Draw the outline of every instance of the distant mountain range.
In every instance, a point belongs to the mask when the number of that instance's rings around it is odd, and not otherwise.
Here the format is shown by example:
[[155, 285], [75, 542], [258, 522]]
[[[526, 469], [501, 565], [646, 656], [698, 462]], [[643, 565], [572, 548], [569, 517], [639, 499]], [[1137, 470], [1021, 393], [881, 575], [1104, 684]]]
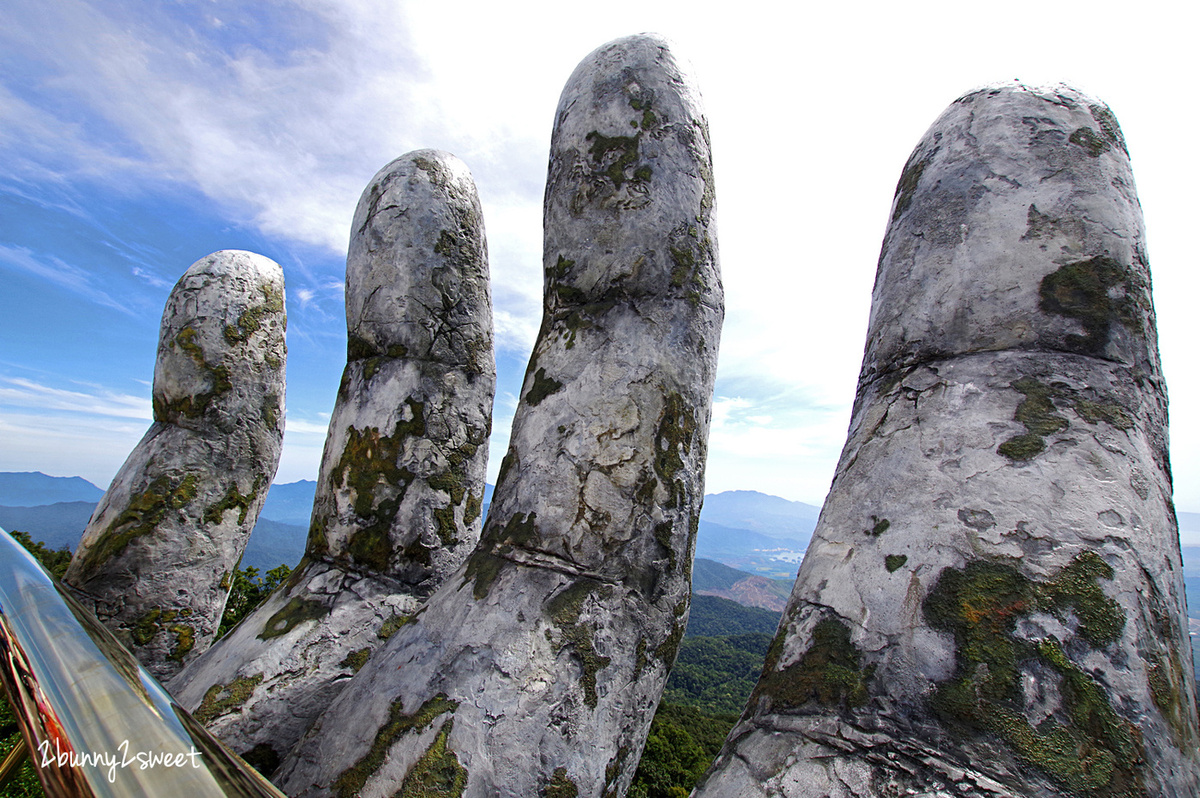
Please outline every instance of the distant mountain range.
[[[716, 561], [762, 577], [787, 580], [789, 589], [815, 524], [819, 508], [752, 491], [732, 491], [706, 496], [699, 528], [696, 557]], [[17, 473], [0, 473], [0, 528], [20, 529], [53, 548], [74, 548], [103, 490], [80, 477], [51, 477], [37, 472]], [[294, 566], [303, 553], [316, 487], [314, 480], [272, 485], [241, 564], [264, 571], [282, 563]], [[765, 581], [732, 588], [732, 584], [712, 588], [728, 598], [741, 593], [751, 605], [780, 609]], [[493, 485], [485, 488], [484, 513], [490, 507]]]
[[[781, 611], [819, 515], [818, 507], [753, 491], [729, 491], [706, 496], [699, 524], [694, 577], [696, 592], [731, 599], [743, 604]], [[36, 472], [0, 472], [0, 528], [23, 530], [52, 548], [74, 548], [103, 490], [80, 477], [52, 477]], [[312, 480], [273, 485], [243, 558], [243, 565], [265, 571], [282, 563], [294, 566], [303, 553], [316, 485]], [[1184, 570], [1190, 591], [1200, 589], [1200, 546], [1183, 546]], [[1200, 542], [1200, 514], [1182, 512], [1178, 514], [1183, 540]], [[491, 504], [493, 485], [485, 489], [484, 510]], [[1200, 601], [1188, 601], [1196, 617], [1200, 617]]]
[[694, 594], [728, 599], [744, 606], [761, 608], [778, 613], [783, 610], [791, 591], [793, 580], [775, 579], [748, 573], [712, 559], [697, 557], [694, 562], [692, 588]]
[[105, 491], [81, 477], [53, 477], [37, 472], [0, 472], [0, 505], [28, 507], [66, 502], [86, 502], [97, 503]]

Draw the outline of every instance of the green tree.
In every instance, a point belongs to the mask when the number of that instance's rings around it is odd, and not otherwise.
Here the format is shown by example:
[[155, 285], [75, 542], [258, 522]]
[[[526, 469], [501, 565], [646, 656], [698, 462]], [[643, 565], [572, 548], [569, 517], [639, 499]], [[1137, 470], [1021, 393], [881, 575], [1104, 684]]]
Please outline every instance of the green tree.
[[628, 794], [629, 798], [686, 798], [719, 751], [725, 737], [737, 720], [737, 714], [710, 715], [691, 707], [661, 703], [655, 715], [643, 753]]
[[72, 557], [71, 551], [64, 546], [57, 550], [53, 550], [46, 546], [42, 542], [33, 540], [27, 533], [18, 530], [14, 530], [9, 534], [37, 559], [53, 577], [60, 580], [64, 575]]
[[245, 569], [235, 568], [232, 576], [230, 592], [217, 634], [218, 639], [224, 636], [271, 594], [276, 587], [288, 579], [292, 570], [286, 565], [281, 565], [268, 571], [265, 576], [260, 577], [257, 567], [249, 567]]

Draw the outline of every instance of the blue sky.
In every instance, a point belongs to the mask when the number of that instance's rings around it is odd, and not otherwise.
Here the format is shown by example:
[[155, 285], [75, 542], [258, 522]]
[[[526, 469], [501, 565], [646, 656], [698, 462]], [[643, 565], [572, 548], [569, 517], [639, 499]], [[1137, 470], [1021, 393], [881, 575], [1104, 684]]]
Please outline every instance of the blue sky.
[[1032, 83], [1066, 81], [1109, 102], [1124, 127], [1146, 216], [1164, 363], [1171, 392], [1172, 452], [1179, 509], [1200, 512], [1200, 385], [1193, 350], [1200, 333], [1194, 298], [1200, 285], [1190, 233], [1199, 212], [1200, 165], [1191, 142], [1200, 126], [1191, 38], [1198, 21], [1195, 9], [1157, 17], [1151, 5], [1038, 2], [990, 6], [945, 2], [826, 4], [820, 10], [753, 3], [640, 2], [570, 7], [561, 3], [426, 3], [383, 0], [166, 1], [5, 0], [0, 18], [0, 468], [82, 476], [104, 487], [150, 422], [149, 396], [158, 325], [168, 291], [189, 264], [216, 249], [244, 248], [272, 257], [285, 268], [289, 315], [287, 434], [278, 480], [314, 479], [344, 357], [343, 274], [349, 224], [359, 193], [376, 170], [406, 151], [429, 146], [454, 152], [472, 168], [483, 201], [493, 279], [499, 377], [490, 472], [495, 477], [540, 315], [541, 202], [552, 116], [561, 87], [578, 61], [604, 41], [646, 29], [666, 34], [696, 67], [712, 130], [727, 307], [708, 467], [708, 490], [753, 489], [820, 505], [845, 436], [863, 344], [875, 264], [897, 177], [913, 145], [948, 103], [977, 85], [1019, 77]]

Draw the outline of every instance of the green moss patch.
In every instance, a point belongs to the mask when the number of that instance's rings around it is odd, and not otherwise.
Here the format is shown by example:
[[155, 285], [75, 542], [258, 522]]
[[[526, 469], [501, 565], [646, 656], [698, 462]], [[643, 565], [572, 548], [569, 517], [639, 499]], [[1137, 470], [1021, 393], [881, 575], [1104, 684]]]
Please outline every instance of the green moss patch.
[[301, 623], [312, 620], [317, 620], [328, 615], [331, 609], [321, 602], [296, 596], [290, 599], [288, 603], [270, 617], [257, 637], [264, 640], [271, 639], [288, 633]]
[[876, 666], [863, 666], [861, 651], [851, 643], [849, 628], [841, 619], [825, 618], [813, 628], [811, 645], [798, 661], [781, 670], [777, 670], [787, 629], [781, 628], [768, 652], [761, 677], [751, 697], [751, 704], [764, 695], [774, 710], [797, 709], [811, 702], [831, 707], [859, 707], [868, 701], [868, 684], [873, 677]]
[[411, 419], [398, 421], [392, 435], [381, 435], [377, 427], [369, 427], [360, 431], [352, 426], [348, 431], [346, 444], [332, 475], [335, 487], [349, 486], [352, 492], [351, 507], [361, 521], [348, 541], [347, 550], [356, 562], [378, 571], [385, 571], [389, 565], [392, 553], [390, 531], [395, 514], [415, 476], [409, 469], [397, 464], [406, 450], [408, 437], [419, 437], [425, 435], [424, 404], [409, 397], [405, 402], [411, 414]]
[[468, 526], [481, 516], [482, 512], [483, 496], [483, 492], [469, 495], [464, 508], [463, 521], [464, 526]]
[[195, 474], [165, 474], [155, 478], [142, 492], [132, 496], [127, 506], [99, 536], [94, 545], [85, 551], [81, 558], [81, 565], [85, 573], [94, 573], [101, 569], [110, 559], [122, 553], [131, 542], [141, 537], [149, 535], [165, 520], [169, 512], [183, 509], [197, 497], [199, 476]]
[[577, 785], [568, 775], [565, 767], [558, 767], [553, 772], [551, 778], [544, 791], [545, 798], [578, 798], [579, 793]]
[[448, 470], [431, 476], [427, 481], [428, 485], [432, 488], [447, 494], [450, 498], [453, 505], [457, 506], [462, 504], [466, 491], [466, 474], [462, 467], [464, 459], [460, 458], [457, 464], [452, 463]]
[[192, 626], [180, 623], [167, 628], [176, 638], [168, 659], [182, 663], [187, 654], [194, 648], [195, 640], [195, 630]]
[[[579, 660], [583, 670], [581, 682], [584, 692], [584, 703], [594, 710], [598, 702], [596, 673], [611, 662], [610, 658], [598, 654], [594, 648], [593, 630], [579, 620], [584, 601], [594, 593], [610, 590], [594, 580], [587, 578], [581, 578], [547, 600], [543, 608], [546, 618], [558, 629], [561, 648], [571, 648]], [[551, 632], [547, 629], [547, 636], [553, 640]]]
[[1102, 133], [1112, 144], [1128, 154], [1127, 146], [1122, 132], [1114, 113], [1104, 104], [1093, 104], [1088, 107], [1090, 113], [1099, 126]]
[[892, 554], [885, 557], [885, 568], [889, 573], [893, 573], [905, 565], [908, 559], [906, 555], [896, 555]]
[[502, 558], [483, 550], [477, 550], [470, 555], [467, 561], [467, 566], [464, 572], [464, 584], [468, 581], [473, 581], [473, 595], [476, 600], [484, 600], [488, 595], [491, 587], [506, 561]]
[[1019, 404], [1013, 417], [1025, 426], [1027, 433], [1006, 440], [996, 449], [999, 453], [1013, 461], [1027, 461], [1045, 450], [1045, 436], [1064, 430], [1068, 427], [1068, 420], [1057, 413], [1053, 398], [1056, 394], [1055, 390], [1033, 378], [1025, 377], [1012, 382], [1011, 387], [1025, 395], [1025, 399]]
[[1143, 568], [1146, 589], [1143, 595], [1143, 614], [1148, 620], [1155, 647], [1143, 651], [1143, 656], [1148, 663], [1147, 678], [1152, 699], [1170, 728], [1176, 746], [1186, 753], [1196, 748], [1197, 732], [1186, 677], [1187, 673], [1179, 643], [1188, 639], [1181, 629], [1177, 615], [1168, 608], [1150, 573]]
[[589, 153], [597, 173], [607, 178], [615, 189], [619, 189], [628, 180], [636, 182], [645, 182], [651, 175], [648, 167], [641, 171], [636, 168], [639, 156], [640, 134], [632, 136], [606, 136], [594, 130], [586, 135], [585, 140], [591, 143]]
[[235, 509], [239, 511], [238, 518], [239, 525], [245, 523], [249, 508], [256, 499], [264, 480], [263, 476], [257, 476], [249, 493], [245, 495], [241, 494], [236, 482], [232, 483], [227, 489], [223, 497], [216, 503], [206, 508], [203, 514], [203, 518], [206, 523], [215, 524], [220, 524], [226, 511]]
[[376, 635], [382, 639], [388, 639], [397, 631], [404, 626], [414, 621], [416, 617], [415, 613], [411, 615], [393, 614], [391, 617], [384, 621]]
[[671, 669], [678, 655], [679, 649], [682, 642], [687, 625], [683, 617], [689, 608], [690, 599], [684, 599], [677, 603], [673, 610], [674, 619], [672, 629], [668, 636], [655, 649], [654, 656], [664, 665], [667, 670]]
[[456, 546], [460, 542], [457, 534], [459, 527], [455, 519], [453, 506], [452, 507], [435, 508], [432, 512], [438, 536], [443, 545], [449, 547]]
[[997, 452], [1015, 462], [1028, 461], [1046, 449], [1045, 437], [1069, 428], [1068, 419], [1060, 413], [1056, 401], [1072, 408], [1078, 417], [1093, 425], [1102, 422], [1121, 430], [1130, 429], [1134, 423], [1130, 413], [1117, 403], [1091, 400], [1061, 383], [1047, 385], [1031, 377], [1024, 377], [1011, 382], [1011, 387], [1026, 396], [1014, 412], [1014, 418], [1025, 427], [1026, 433], [1009, 438], [998, 447]]
[[246, 341], [256, 332], [260, 330], [268, 316], [284, 312], [284, 304], [282, 292], [271, 286], [265, 285], [260, 287], [264, 297], [264, 303], [252, 306], [240, 314], [235, 325], [227, 325], [223, 331], [226, 341], [231, 345], [237, 345]]
[[684, 466], [684, 457], [690, 453], [697, 426], [694, 412], [680, 394], [672, 392], [666, 396], [662, 413], [659, 419], [655, 435], [655, 446], [654, 469], [670, 492], [666, 508], [677, 508], [684, 499], [684, 486], [682, 481], [675, 478], [677, 474]]
[[534, 374], [533, 382], [525, 397], [525, 401], [531, 406], [537, 406], [548, 396], [558, 391], [563, 387], [563, 383], [547, 376], [544, 368], [539, 367]]
[[469, 773], [460, 763], [456, 754], [447, 747], [448, 737], [453, 728], [453, 717], [440, 729], [431, 745], [407, 773], [399, 790], [393, 798], [457, 798], [463, 794]]
[[[962, 569], [945, 569], [922, 605], [929, 626], [954, 635], [956, 650], [956, 673], [938, 686], [930, 701], [935, 712], [947, 724], [968, 733], [996, 735], [1020, 758], [1075, 795], [1130, 798], [1143, 795], [1141, 768], [1144, 763], [1137, 729], [1118, 716], [1097, 680], [1071, 663], [1058, 639], [1028, 641], [1016, 636], [1017, 621], [1036, 612], [1050, 612], [1065, 622], [1075, 619], [1079, 637], [1093, 648], [1115, 643], [1124, 628], [1125, 618], [1119, 605], [1104, 594], [1097, 580], [1113, 578], [1113, 569], [1093, 552], [1083, 552], [1049, 581], [1037, 583], [1020, 574], [1010, 562], [994, 560], [975, 560]], [[1022, 669], [1037, 664], [1058, 675], [1062, 710], [1033, 728], [1023, 713]]]
[[216, 718], [238, 710], [243, 706], [263, 679], [262, 673], [251, 677], [237, 677], [227, 685], [218, 683], [208, 689], [193, 717], [202, 724], [207, 724]]
[[364, 665], [372, 652], [368, 646], [351, 652], [339, 663], [339, 667], [348, 668], [356, 674]]
[[1077, 129], [1070, 134], [1068, 141], [1082, 148], [1092, 157], [1097, 157], [1111, 149], [1110, 142], [1096, 133], [1092, 128], [1084, 126]]
[[[338, 777], [333, 786], [339, 798], [356, 798], [361, 792], [367, 781], [382, 765], [392, 745], [408, 733], [419, 733], [429, 726], [442, 714], [455, 712], [459, 702], [449, 700], [445, 694], [439, 694], [424, 702], [416, 712], [409, 714], [404, 713], [402, 700], [398, 698], [391, 704], [388, 720], [377, 732], [371, 747], [365, 755]], [[445, 740], [449, 733], [452, 718], [443, 727], [430, 750], [438, 747], [438, 740], [441, 740], [441, 755], [435, 758], [440, 760], [446, 756]], [[415, 779], [409, 792], [404, 792], [407, 786], [402, 786], [399, 795], [418, 796], [423, 794], [417, 791], [421, 779]], [[431, 752], [427, 751], [406, 776], [404, 785], [409, 785], [409, 779]], [[424, 793], [436, 795], [460, 794], [462, 785], [458, 785], [458, 793]], [[463, 776], [465, 784], [465, 770]]]
[[176, 618], [179, 614], [174, 610], [163, 610], [159, 608], [152, 608], [140, 617], [129, 629], [130, 634], [136, 645], [143, 646], [149, 644], [162, 628]]
[[208, 376], [212, 384], [209, 390], [185, 396], [170, 402], [166, 402], [156, 396], [153, 403], [154, 416], [156, 420], [169, 420], [172, 415], [180, 415], [191, 418], [200, 418], [213, 401], [233, 388], [228, 368], [223, 364], [213, 366], [208, 364], [203, 350], [198, 341], [199, 335], [193, 327], [189, 326], [182, 329], [173, 340], [174, 345], [189, 356], [200, 371]]
[[1118, 429], [1125, 430], [1131, 429], [1134, 425], [1134, 421], [1128, 411], [1114, 403], [1093, 402], [1085, 399], [1078, 399], [1074, 406], [1078, 415], [1090, 424], [1106, 423]]
[[[1083, 335], [1069, 334], [1064, 341], [1067, 350], [1081, 354], [1101, 355], [1108, 344], [1112, 325], [1118, 323], [1136, 331], [1141, 328], [1139, 308], [1144, 286], [1133, 270], [1106, 256], [1097, 256], [1086, 260], [1066, 264], [1043, 278], [1039, 288], [1039, 307], [1043, 312], [1077, 320], [1085, 330]], [[1115, 288], [1122, 296], [1113, 296]]]

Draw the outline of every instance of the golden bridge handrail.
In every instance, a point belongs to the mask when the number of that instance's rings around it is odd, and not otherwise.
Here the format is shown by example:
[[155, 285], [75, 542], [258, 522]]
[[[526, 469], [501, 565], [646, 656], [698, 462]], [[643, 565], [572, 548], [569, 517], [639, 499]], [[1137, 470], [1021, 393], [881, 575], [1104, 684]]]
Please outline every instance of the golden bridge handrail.
[[115, 637], [56, 583], [33, 557], [6, 532], [0, 528], [0, 676], [46, 794], [52, 798], [150, 796], [281, 798], [286, 797], [203, 729], [134, 659]]

